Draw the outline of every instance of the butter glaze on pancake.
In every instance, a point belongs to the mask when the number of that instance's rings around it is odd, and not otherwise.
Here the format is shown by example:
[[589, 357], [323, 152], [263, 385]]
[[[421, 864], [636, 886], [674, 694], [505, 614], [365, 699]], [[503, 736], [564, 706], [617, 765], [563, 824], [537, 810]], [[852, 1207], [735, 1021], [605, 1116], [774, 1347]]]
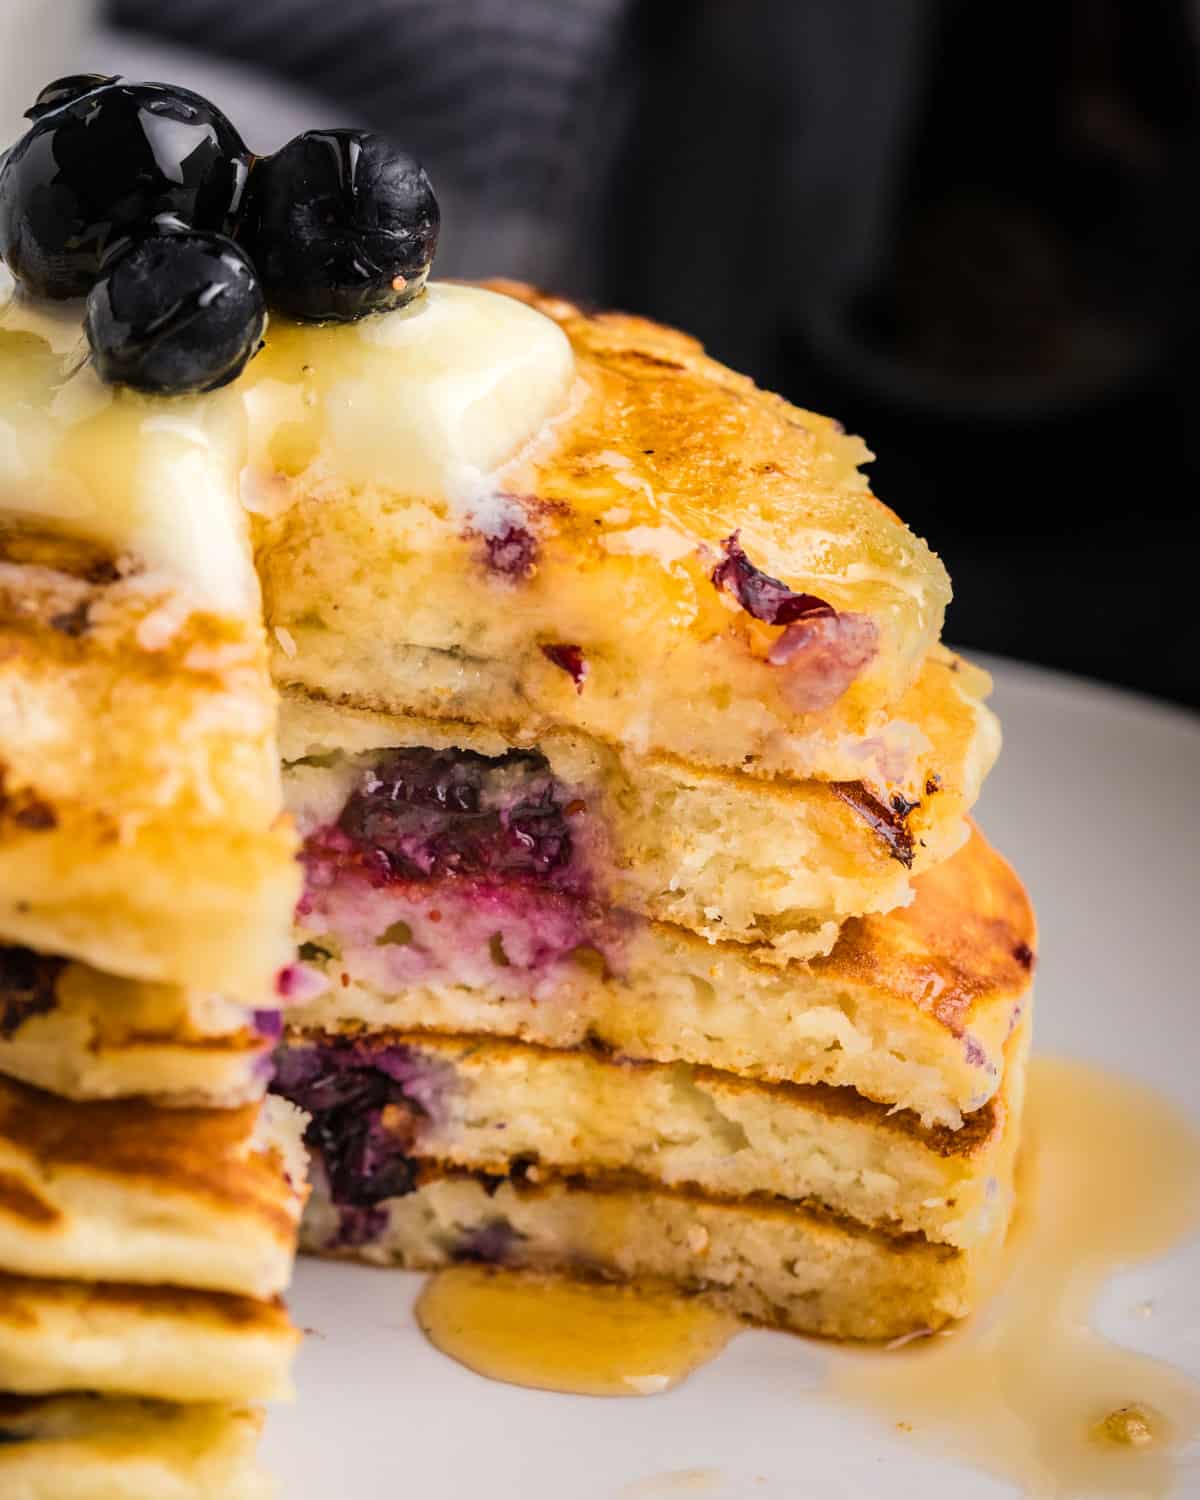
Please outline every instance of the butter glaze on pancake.
[[[844, 737], [867, 740], [914, 677], [938, 635], [949, 590], [942, 565], [871, 493], [857, 468], [867, 451], [827, 419], [799, 411], [703, 356], [693, 341], [637, 319], [585, 315], [561, 302], [506, 284], [501, 288], [558, 321], [572, 343], [578, 380], [571, 401], [526, 451], [490, 477], [496, 502], [509, 521], [465, 530], [442, 496], [343, 477], [308, 448], [278, 453], [255, 482], [276, 498], [262, 509], [256, 545], [279, 681], [389, 711], [484, 721], [520, 717], [535, 734], [551, 724], [572, 725], [615, 743], [759, 773], [815, 774]], [[782, 630], [753, 617], [712, 580], [725, 543], [737, 532], [752, 563], [796, 592], [815, 595], [842, 615], [870, 617], [879, 652], [831, 707], [808, 713], [788, 706], [789, 670], [767, 660]], [[555, 664], [567, 649], [581, 653], [581, 682]]]

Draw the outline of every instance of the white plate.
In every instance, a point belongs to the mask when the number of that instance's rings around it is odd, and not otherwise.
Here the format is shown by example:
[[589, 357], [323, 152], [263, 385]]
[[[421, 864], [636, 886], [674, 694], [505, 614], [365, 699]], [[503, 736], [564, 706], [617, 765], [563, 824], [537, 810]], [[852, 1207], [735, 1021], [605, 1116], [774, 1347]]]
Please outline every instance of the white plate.
[[[1001, 1500], [1018, 1492], [991, 1476], [939, 1459], [860, 1411], [832, 1403], [821, 1391], [827, 1363], [843, 1357], [833, 1348], [777, 1334], [746, 1332], [717, 1360], [673, 1393], [648, 1399], [600, 1400], [534, 1393], [484, 1381], [428, 1348], [411, 1317], [419, 1276], [309, 1262], [298, 1269], [293, 1304], [298, 1322], [310, 1330], [299, 1364], [300, 1400], [272, 1414], [266, 1448], [287, 1500], [786, 1500], [886, 1496], [894, 1500]], [[1005, 726], [1005, 750], [987, 788], [980, 815], [991, 837], [1031, 886], [1042, 926], [1038, 1024], [1039, 1049], [1106, 1064], [1154, 1086], [1200, 1120], [1200, 1037], [1196, 952], [1200, 858], [1200, 721], [1154, 703], [1030, 668], [998, 663], [996, 704]], [[1113, 1280], [1096, 1319], [1107, 1334], [1200, 1376], [1200, 1243]], [[1196, 1471], [1175, 1490], [1179, 1500], [1195, 1493]], [[1152, 1299], [1159, 1315], [1139, 1320], [1134, 1309]]]

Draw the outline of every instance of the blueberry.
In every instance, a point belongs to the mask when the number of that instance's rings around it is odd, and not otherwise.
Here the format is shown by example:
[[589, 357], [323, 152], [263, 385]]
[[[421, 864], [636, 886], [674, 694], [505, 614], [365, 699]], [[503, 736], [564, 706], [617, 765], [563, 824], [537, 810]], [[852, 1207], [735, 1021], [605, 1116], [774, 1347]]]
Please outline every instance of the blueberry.
[[19, 282], [35, 294], [59, 299], [87, 294], [97, 276], [104, 256], [125, 239], [139, 235], [160, 215], [168, 214], [186, 227], [225, 233], [233, 229], [249, 173], [250, 156], [234, 127], [210, 102], [187, 90], [159, 84], [131, 84], [94, 75], [78, 75], [49, 84], [30, 111], [31, 129], [8, 151], [0, 177], [0, 255]]
[[98, 89], [120, 82], [116, 75], [80, 74], [60, 78], [47, 85], [39, 92], [32, 107], [24, 113], [26, 118], [35, 121], [48, 112]]
[[211, 390], [235, 378], [259, 347], [265, 324], [265, 304], [255, 270], [240, 247], [222, 235], [192, 231], [153, 233], [124, 247], [107, 261], [87, 300], [85, 324], [96, 370], [103, 380], [161, 395]]
[[353, 321], [368, 314], [403, 306], [422, 289], [436, 248], [440, 219], [438, 204], [426, 173], [414, 158], [368, 130], [314, 130], [294, 138], [274, 156], [255, 161], [241, 236], [258, 264], [269, 306], [302, 321]]

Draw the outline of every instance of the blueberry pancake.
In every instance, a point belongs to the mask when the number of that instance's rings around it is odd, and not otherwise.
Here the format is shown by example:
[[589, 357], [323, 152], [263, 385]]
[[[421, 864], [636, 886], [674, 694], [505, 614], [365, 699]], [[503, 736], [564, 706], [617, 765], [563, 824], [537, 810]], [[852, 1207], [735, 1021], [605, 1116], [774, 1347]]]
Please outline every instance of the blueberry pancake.
[[337, 329], [275, 328], [263, 355], [247, 368], [254, 435], [250, 462], [267, 621], [276, 636], [276, 676], [334, 699], [399, 713], [520, 724], [531, 734], [570, 726], [629, 749], [762, 775], [828, 776], [843, 744], [857, 744], [870, 780], [905, 782], [912, 767], [870, 765], [872, 743], [938, 638], [950, 589], [941, 563], [872, 493], [858, 468], [868, 451], [828, 419], [798, 410], [706, 357], [693, 339], [633, 317], [594, 315], [512, 284], [490, 289], [435, 284], [398, 314]]
[[351, 903], [317, 885], [302, 919], [302, 968], [324, 985], [321, 992], [288, 1008], [293, 1026], [322, 1029], [414, 1030], [493, 1035], [564, 1049], [588, 1045], [619, 1056], [701, 1065], [767, 1081], [845, 1086], [876, 1102], [911, 1110], [926, 1124], [959, 1128], [965, 1115], [986, 1105], [1001, 1083], [1005, 1043], [1020, 1019], [1028, 989], [1037, 935], [1027, 897], [1008, 865], [976, 834], [954, 858], [919, 878], [912, 906], [845, 924], [832, 954], [808, 963], [764, 964], [747, 945], [713, 944], [668, 924], [624, 919], [511, 890], [504, 898], [469, 881], [461, 903], [451, 882], [362, 885]]
[[890, 1110], [844, 1088], [757, 1083], [713, 1069], [549, 1049], [479, 1037], [404, 1033], [294, 1035], [281, 1053], [275, 1087], [311, 1115], [307, 1133], [329, 1198], [349, 1209], [349, 1233], [338, 1233], [338, 1246], [352, 1244], [355, 1215], [362, 1206], [396, 1195], [431, 1165], [536, 1183], [553, 1176], [595, 1180], [629, 1172], [665, 1188], [694, 1190], [712, 1199], [771, 1198], [793, 1201], [892, 1234], [912, 1234], [968, 1250], [987, 1241], [1012, 1212], [1012, 1159], [1017, 1137], [1009, 1121], [1023, 1082], [1030, 1027], [1025, 1021], [1005, 1048], [1005, 1085], [959, 1129], [925, 1128], [911, 1112]]
[[[415, 873], [512, 873], [585, 893], [591, 900], [689, 929], [707, 938], [754, 944], [766, 962], [827, 953], [847, 917], [891, 910], [911, 899], [911, 878], [949, 857], [967, 837], [966, 815], [998, 750], [997, 724], [983, 701], [991, 683], [985, 674], [937, 647], [898, 706], [898, 720], [922, 725], [923, 748], [915, 759], [918, 785], [883, 802], [861, 782], [753, 778], [738, 772], [689, 765], [668, 754], [633, 758], [576, 731], [548, 731], [536, 739], [516, 725], [483, 727], [458, 721], [403, 718], [336, 706], [292, 689], [283, 696], [280, 738], [285, 764], [285, 798], [305, 841], [305, 866], [312, 879], [321, 870], [322, 850], [350, 838], [363, 855]], [[521, 870], [516, 845], [527, 824], [541, 844]], [[482, 828], [493, 827], [492, 843], [485, 849]]]
[[988, 1240], [966, 1250], [908, 1235], [892, 1235], [783, 1200], [749, 1198], [724, 1200], [656, 1186], [631, 1175], [604, 1181], [547, 1175], [535, 1183], [433, 1168], [408, 1194], [348, 1212], [333, 1203], [319, 1180], [305, 1228], [306, 1244], [330, 1256], [352, 1256], [372, 1264], [434, 1269], [465, 1261], [627, 1281], [667, 1281], [747, 1320], [791, 1331], [842, 1339], [886, 1340], [940, 1327], [975, 1310], [994, 1284], [1007, 1225], [999, 1220]]
[[441, 219], [430, 182], [414, 158], [367, 130], [314, 130], [257, 157], [215, 106], [184, 89], [81, 74], [42, 89], [0, 172], [0, 577], [0, 1492], [14, 1500], [250, 1500], [268, 1493], [252, 1459], [260, 1401], [284, 1393], [296, 1335], [281, 1304], [300, 1230], [311, 1251], [418, 1268], [468, 1261], [676, 1284], [748, 1319], [802, 1332], [875, 1340], [935, 1328], [972, 1310], [992, 1281], [1011, 1216], [1030, 1028], [1035, 923], [1020, 881], [969, 822], [1000, 743], [986, 677], [939, 643], [950, 584], [936, 555], [870, 492], [862, 441], [713, 362], [691, 338], [635, 317], [585, 311], [521, 285], [429, 282]]

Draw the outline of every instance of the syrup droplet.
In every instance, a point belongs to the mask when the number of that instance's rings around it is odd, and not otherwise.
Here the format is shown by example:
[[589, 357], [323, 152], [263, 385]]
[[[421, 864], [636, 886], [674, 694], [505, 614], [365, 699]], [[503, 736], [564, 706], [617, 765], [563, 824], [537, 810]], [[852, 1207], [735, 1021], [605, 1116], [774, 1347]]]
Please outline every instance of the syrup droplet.
[[509, 1384], [583, 1395], [612, 1396], [652, 1395], [672, 1388], [721, 1351], [739, 1327], [737, 1320], [699, 1301], [665, 1288], [584, 1282], [539, 1274], [465, 1265], [441, 1271], [426, 1284], [416, 1306], [417, 1321], [435, 1347], [477, 1373]]
[[[1200, 1135], [1170, 1104], [1149, 1090], [1087, 1065], [1035, 1057], [1031, 1066], [1026, 1145], [1007, 1283], [973, 1323], [890, 1352], [843, 1354], [833, 1363], [830, 1394], [882, 1413], [893, 1427], [942, 1456], [952, 1455], [1019, 1484], [1024, 1495], [1043, 1500], [1099, 1495], [1154, 1500], [1181, 1484], [1180, 1451], [1200, 1437], [1200, 1387], [1172, 1367], [1112, 1343], [1089, 1325], [1098, 1294], [1107, 1277], [1131, 1264], [1162, 1254], [1200, 1226]], [[1155, 1317], [1171, 1318], [1166, 1300], [1155, 1303]]]

